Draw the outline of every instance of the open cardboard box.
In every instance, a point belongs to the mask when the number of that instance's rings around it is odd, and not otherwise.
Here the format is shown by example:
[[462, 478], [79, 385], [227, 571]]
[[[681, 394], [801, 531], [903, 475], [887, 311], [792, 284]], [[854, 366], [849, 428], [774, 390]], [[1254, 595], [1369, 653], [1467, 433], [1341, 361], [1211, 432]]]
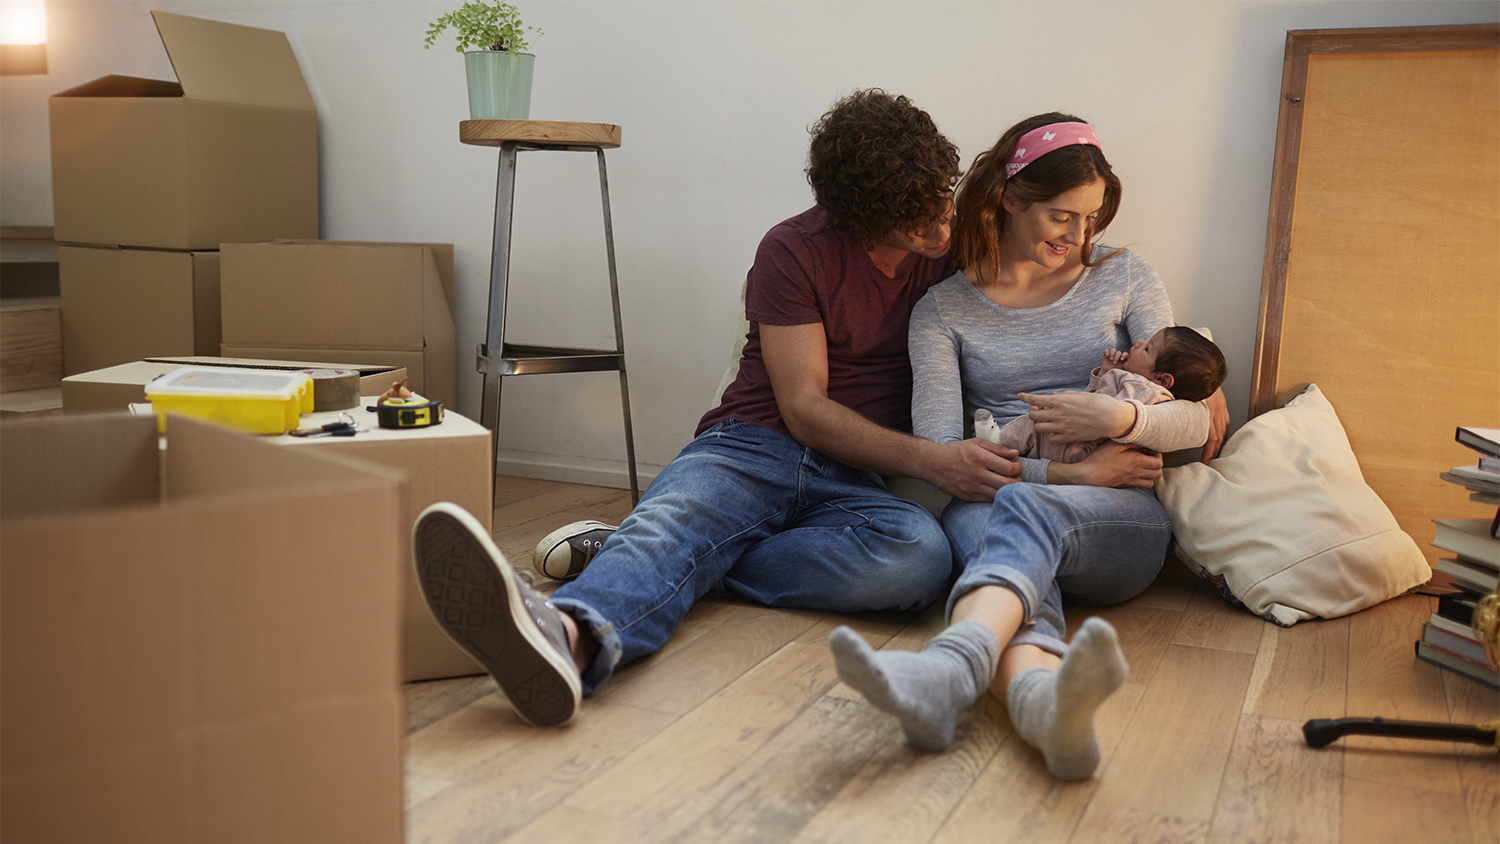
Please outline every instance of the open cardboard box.
[[286, 370], [319, 369], [354, 370], [360, 372], [361, 394], [379, 396], [394, 383], [408, 376], [404, 368], [382, 364], [334, 363], [303, 360], [271, 360], [206, 356], [181, 356], [177, 357], [155, 357], [65, 377], [61, 383], [64, 414], [126, 412], [131, 404], [145, 401], [144, 389], [153, 379], [184, 366], [221, 366], [241, 368]]
[[390, 469], [306, 449], [278, 448], [262, 440], [173, 416], [161, 448], [154, 419], [97, 415], [5, 423], [0, 441], [0, 724], [6, 741], [0, 747], [0, 838], [11, 841], [203, 842], [400, 842], [403, 836], [402, 703], [398, 681], [399, 550], [405, 543], [402, 479]]
[[317, 120], [315, 105], [284, 33], [155, 11], [151, 12], [179, 83], [110, 75], [53, 95], [49, 101], [55, 237], [57, 241], [191, 250], [218, 249], [221, 243], [319, 236]]
[[220, 253], [213, 251], [190, 252], [79, 246], [63, 246], [59, 251], [61, 314], [65, 375], [73, 375], [159, 355], [217, 355], [220, 348]]
[[222, 355], [235, 357], [353, 359], [398, 363], [408, 370], [411, 388], [452, 408], [456, 398], [456, 367], [452, 244], [381, 242], [285, 240], [267, 243], [224, 243], [221, 251]]

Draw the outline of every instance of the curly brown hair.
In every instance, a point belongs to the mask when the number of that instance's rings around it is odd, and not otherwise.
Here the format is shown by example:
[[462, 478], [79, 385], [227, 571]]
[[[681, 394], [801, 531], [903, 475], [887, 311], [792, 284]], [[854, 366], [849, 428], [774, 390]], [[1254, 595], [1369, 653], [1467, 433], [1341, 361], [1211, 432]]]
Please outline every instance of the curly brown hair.
[[872, 248], [893, 231], [913, 232], [946, 214], [952, 189], [961, 169], [958, 149], [939, 132], [932, 118], [904, 96], [894, 96], [877, 88], [857, 91], [839, 100], [812, 127], [807, 177], [819, 205], [827, 211], [832, 225], [866, 248]]
[[1008, 215], [1003, 206], [1003, 194], [1007, 192], [1024, 204], [1046, 200], [1097, 179], [1105, 183], [1104, 203], [1089, 227], [1081, 252], [1084, 265], [1093, 267], [1120, 250], [1113, 251], [1094, 262], [1091, 241], [1106, 229], [1120, 208], [1121, 185], [1100, 148], [1087, 145], [1066, 146], [1041, 156], [1012, 178], [1006, 177], [1004, 168], [1020, 138], [1028, 132], [1055, 123], [1087, 121], [1069, 114], [1055, 112], [1028, 117], [1006, 130], [993, 147], [976, 156], [955, 196], [955, 222], [953, 230], [953, 258], [976, 282], [989, 283], [994, 279], [982, 278], [984, 266], [992, 269], [999, 262], [999, 244]]

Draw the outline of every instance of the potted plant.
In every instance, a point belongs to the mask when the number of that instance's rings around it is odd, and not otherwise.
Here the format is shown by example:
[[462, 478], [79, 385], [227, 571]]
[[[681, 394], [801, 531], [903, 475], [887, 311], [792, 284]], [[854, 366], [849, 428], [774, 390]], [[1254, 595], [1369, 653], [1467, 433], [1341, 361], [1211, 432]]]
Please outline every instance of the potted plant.
[[460, 8], [440, 17], [430, 25], [426, 35], [424, 49], [429, 49], [441, 33], [451, 26], [457, 35], [456, 52], [464, 54], [471, 119], [524, 119], [528, 117], [535, 56], [524, 51], [530, 46], [526, 33], [544, 34], [539, 28], [523, 25], [516, 6], [505, 2], [488, 3], [483, 0], [467, 0]]

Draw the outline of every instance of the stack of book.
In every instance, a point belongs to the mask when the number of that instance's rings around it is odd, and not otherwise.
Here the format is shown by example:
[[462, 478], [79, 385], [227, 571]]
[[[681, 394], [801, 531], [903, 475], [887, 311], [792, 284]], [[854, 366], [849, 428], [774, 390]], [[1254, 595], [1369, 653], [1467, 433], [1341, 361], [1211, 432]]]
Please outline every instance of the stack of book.
[[1433, 545], [1454, 555], [1439, 559], [1437, 569], [1450, 575], [1456, 593], [1440, 596], [1438, 609], [1423, 626], [1422, 639], [1415, 644], [1418, 657], [1500, 689], [1500, 672], [1487, 661], [1484, 646], [1471, 627], [1475, 604], [1484, 596], [1496, 592], [1500, 577], [1500, 429], [1469, 428], [1459, 427], [1455, 439], [1482, 454], [1478, 466], [1459, 466], [1441, 474], [1442, 478], [1468, 489], [1471, 500], [1497, 506], [1496, 517], [1481, 519], [1435, 519], [1436, 530]]

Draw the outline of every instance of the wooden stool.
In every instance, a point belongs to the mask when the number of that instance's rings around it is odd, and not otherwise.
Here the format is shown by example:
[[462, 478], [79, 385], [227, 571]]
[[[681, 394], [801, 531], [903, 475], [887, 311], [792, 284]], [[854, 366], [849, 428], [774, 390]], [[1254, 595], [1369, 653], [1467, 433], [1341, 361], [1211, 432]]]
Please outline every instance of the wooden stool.
[[[486, 340], [478, 349], [477, 368], [485, 377], [481, 421], [492, 434], [492, 456], [498, 456], [501, 380], [502, 376], [597, 371], [619, 371], [630, 487], [633, 503], [639, 498], [624, 349], [604, 150], [620, 146], [621, 128], [613, 124], [523, 120], [473, 119], [460, 122], [460, 142], [500, 148]], [[610, 288], [613, 310], [615, 341], [613, 350], [514, 344], [504, 340], [516, 164], [518, 152], [523, 151], [594, 151], [597, 155]]]

